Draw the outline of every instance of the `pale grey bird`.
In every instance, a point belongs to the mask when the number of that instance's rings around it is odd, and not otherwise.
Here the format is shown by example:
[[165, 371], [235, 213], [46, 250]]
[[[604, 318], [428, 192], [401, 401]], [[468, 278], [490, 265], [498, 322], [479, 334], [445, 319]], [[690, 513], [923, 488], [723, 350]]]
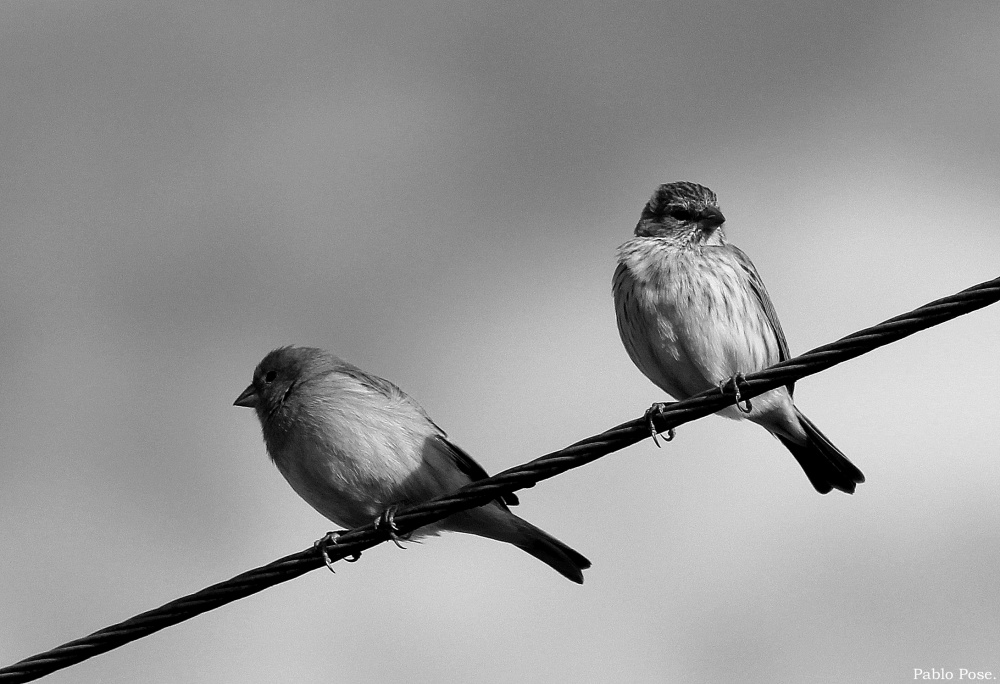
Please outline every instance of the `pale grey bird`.
[[[446, 436], [414, 400], [391, 382], [368, 373], [321, 349], [301, 347], [283, 347], [270, 352], [255, 369], [252, 382], [236, 400], [235, 405], [254, 408], [260, 421], [268, 454], [291, 486], [306, 502], [334, 523], [347, 528], [369, 524], [397, 505], [419, 503], [454, 491], [467, 484], [488, 477], [484, 469]], [[473, 534], [513, 544], [577, 583], [583, 583], [582, 571], [592, 565], [584, 556], [509, 511], [508, 505], [518, 504], [515, 494], [508, 494], [481, 507], [459, 512], [415, 532], [414, 537], [436, 534], [443, 530]]]
[[[751, 260], [740, 249], [726, 242], [723, 226], [725, 220], [713, 191], [690, 181], [661, 184], [643, 209], [634, 237], [619, 248], [613, 287], [619, 333], [631, 360], [654, 383], [678, 401], [789, 358], [787, 343], [769, 296]], [[738, 406], [729, 406], [718, 414], [735, 419], [747, 418], [765, 428], [791, 451], [817, 491], [826, 494], [833, 488], [852, 494], [865, 477], [793, 404], [794, 382], [754, 398], [748, 414]]]

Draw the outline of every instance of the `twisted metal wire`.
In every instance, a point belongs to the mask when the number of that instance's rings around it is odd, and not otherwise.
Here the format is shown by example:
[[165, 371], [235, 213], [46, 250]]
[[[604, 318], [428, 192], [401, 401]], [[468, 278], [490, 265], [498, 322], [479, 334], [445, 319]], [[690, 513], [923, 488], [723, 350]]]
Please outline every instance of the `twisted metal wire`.
[[[502, 494], [522, 489], [588, 463], [650, 437], [649, 420], [661, 432], [718, 411], [727, 406], [816, 373], [933, 326], [1000, 301], [1000, 277], [953, 294], [742, 378], [738, 396], [730, 384], [725, 390], [713, 389], [667, 406], [661, 411], [636, 419], [486, 479], [474, 482], [451, 494], [423, 503], [399, 508], [393, 517], [397, 535], [403, 535], [458, 511], [482, 505]], [[124, 621], [0, 669], [0, 684], [31, 681], [208, 611], [321, 567], [325, 563], [318, 548], [314, 546], [178, 599]], [[334, 545], [326, 547], [331, 562], [357, 554], [391, 538], [388, 526], [375, 523], [341, 533]]]

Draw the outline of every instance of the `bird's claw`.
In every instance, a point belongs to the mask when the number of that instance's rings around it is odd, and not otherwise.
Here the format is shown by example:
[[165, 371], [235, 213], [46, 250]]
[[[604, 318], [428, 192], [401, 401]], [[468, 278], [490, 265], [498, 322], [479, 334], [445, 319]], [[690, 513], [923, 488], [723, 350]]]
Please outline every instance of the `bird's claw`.
[[[342, 532], [338, 531], [330, 531], [325, 536], [314, 543], [314, 548], [318, 548], [320, 551], [326, 566], [331, 572], [335, 573], [333, 566], [333, 562], [329, 555], [328, 546], [338, 544], [337, 540], [341, 536]], [[348, 562], [355, 562], [361, 558], [361, 552], [356, 552], [344, 558]]]
[[405, 549], [400, 540], [404, 540], [409, 537], [398, 534], [398, 529], [394, 521], [395, 514], [399, 505], [392, 505], [376, 518], [374, 522], [376, 529], [387, 526], [389, 539], [400, 549]]
[[[652, 405], [645, 413], [645, 418], [648, 424], [654, 444], [661, 449], [658, 439], [658, 433], [655, 427], [652, 414], [656, 413], [662, 415], [663, 411], [667, 404], [658, 402]], [[666, 434], [665, 441], [669, 442], [673, 440], [675, 435], [673, 428], [669, 428]]]
[[[737, 372], [732, 377], [727, 380], [720, 382], [719, 387], [720, 391], [725, 395], [726, 389], [731, 383], [735, 396], [737, 409], [744, 414], [749, 414], [754, 410], [750, 399], [742, 400], [739, 383], [745, 382], [745, 375], [741, 372]], [[745, 402], [745, 408], [743, 405]]]

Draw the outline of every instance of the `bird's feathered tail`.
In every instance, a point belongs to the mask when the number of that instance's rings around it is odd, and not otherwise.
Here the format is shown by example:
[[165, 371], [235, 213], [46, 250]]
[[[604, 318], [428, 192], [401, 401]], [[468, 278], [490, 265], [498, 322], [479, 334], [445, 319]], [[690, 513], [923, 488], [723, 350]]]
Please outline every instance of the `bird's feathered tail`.
[[473, 534], [512, 544], [548, 565], [568, 579], [579, 584], [583, 583], [583, 570], [591, 567], [591, 562], [581, 554], [545, 532], [510, 512], [504, 505], [494, 502], [485, 506], [455, 514], [444, 519], [442, 527], [449, 530]]
[[796, 407], [795, 412], [806, 435], [806, 441], [798, 444], [786, 436], [775, 435], [792, 454], [800, 465], [816, 490], [823, 495], [835, 488], [845, 493], [854, 494], [857, 484], [865, 482], [864, 474], [847, 459], [845, 455], [803, 414]]
[[579, 584], [583, 584], [583, 577], [582, 570], [591, 567], [591, 562], [581, 554], [557, 539], [524, 520], [515, 516], [514, 522], [520, 533], [517, 539], [510, 542], [516, 546], [554, 569], [568, 579]]

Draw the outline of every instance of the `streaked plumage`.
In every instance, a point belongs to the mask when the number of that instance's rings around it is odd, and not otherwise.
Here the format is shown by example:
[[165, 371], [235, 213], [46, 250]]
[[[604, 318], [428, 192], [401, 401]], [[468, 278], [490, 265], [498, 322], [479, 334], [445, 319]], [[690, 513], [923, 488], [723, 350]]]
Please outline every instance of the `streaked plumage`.
[[[661, 185], [645, 206], [632, 239], [620, 246], [613, 286], [619, 332], [630, 358], [651, 381], [678, 400], [724, 383], [738, 373], [748, 374], [789, 358], [788, 347], [771, 300], [752, 262], [740, 249], [726, 242], [723, 226], [725, 219], [711, 190], [695, 183], [679, 182]], [[752, 399], [753, 410], [745, 415], [734, 405], [719, 413], [734, 420], [746, 418], [765, 427], [791, 451], [818, 492], [827, 493], [833, 488], [852, 494], [865, 476], [792, 404], [793, 383]]]
[[[350, 364], [321, 349], [285, 346], [268, 354], [256, 368], [251, 384], [234, 403], [256, 409], [269, 455], [294, 490], [321, 514], [346, 529], [368, 524], [394, 505], [422, 502], [453, 491], [473, 481], [488, 477], [482, 467], [451, 441], [416, 402], [394, 384]], [[510, 494], [481, 507], [461, 512], [416, 531], [414, 537], [436, 534], [443, 530], [474, 534], [510, 543], [543, 561], [574, 582], [583, 583], [582, 570], [591, 566], [589, 561], [579, 553], [509, 511], [508, 506], [517, 504], [517, 496]]]

